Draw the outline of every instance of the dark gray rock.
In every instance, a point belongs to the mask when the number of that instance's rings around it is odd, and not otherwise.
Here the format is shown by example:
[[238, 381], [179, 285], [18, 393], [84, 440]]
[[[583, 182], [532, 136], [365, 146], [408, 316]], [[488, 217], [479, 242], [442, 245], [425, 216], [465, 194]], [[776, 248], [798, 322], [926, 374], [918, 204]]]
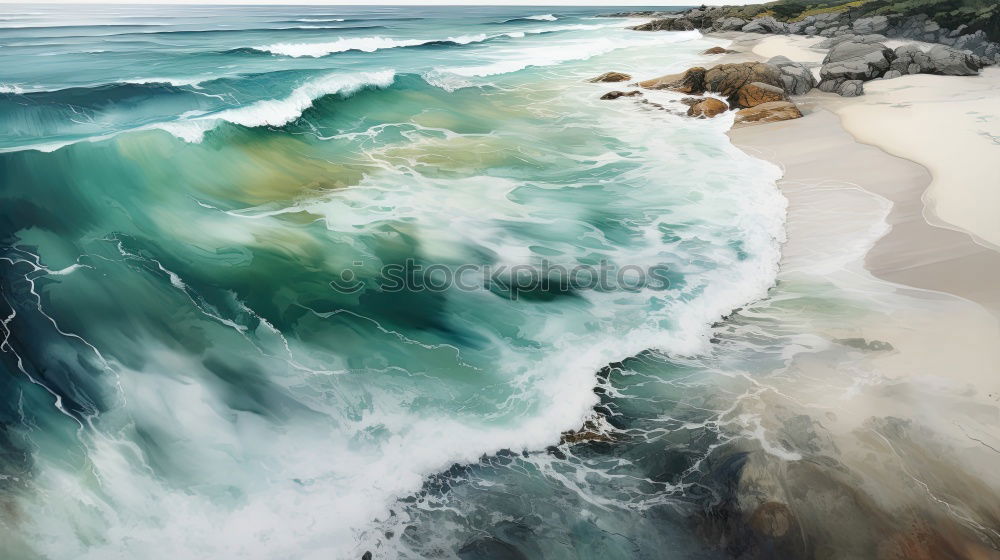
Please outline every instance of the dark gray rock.
[[981, 58], [944, 45], [935, 45], [926, 53], [930, 61], [931, 73], [958, 76], [978, 75], [980, 69], [987, 65]]
[[802, 95], [806, 93], [816, 86], [816, 80], [814, 75], [810, 69], [801, 63], [795, 62], [783, 56], [776, 56], [767, 61], [768, 63], [779, 68], [784, 91], [790, 95]]
[[735, 31], [740, 30], [747, 24], [746, 20], [736, 17], [727, 17], [716, 21], [716, 29], [723, 31]]
[[916, 44], [907, 44], [897, 48], [894, 52], [896, 58], [890, 63], [890, 69], [900, 72], [902, 74], [914, 74], [924, 72], [930, 72], [932, 67], [930, 59]]
[[860, 35], [871, 34], [879, 34], [889, 28], [889, 22], [887, 16], [874, 16], [872, 17], [861, 18], [853, 22], [852, 27], [855, 33]]
[[883, 76], [882, 79], [891, 79], [900, 77], [904, 74], [898, 70], [893, 70], [895, 69], [887, 71]]
[[864, 83], [860, 80], [846, 80], [837, 88], [836, 93], [845, 97], [853, 97], [862, 95], [864, 91]]
[[829, 93], [835, 93], [840, 87], [845, 80], [841, 79], [833, 79], [831, 80], [823, 80], [817, 85], [817, 89]]
[[777, 34], [784, 34], [788, 33], [788, 25], [782, 22], [777, 21], [773, 17], [768, 16], [753, 19], [742, 28], [742, 32]]
[[882, 76], [890, 67], [891, 62], [896, 58], [894, 52], [881, 43], [868, 43], [844, 42], [833, 47], [824, 59], [820, 74], [823, 80], [869, 80]]
[[651, 21], [645, 24], [631, 27], [629, 29], [640, 31], [687, 31], [695, 29], [694, 24], [689, 19], [683, 18], [665, 18]]

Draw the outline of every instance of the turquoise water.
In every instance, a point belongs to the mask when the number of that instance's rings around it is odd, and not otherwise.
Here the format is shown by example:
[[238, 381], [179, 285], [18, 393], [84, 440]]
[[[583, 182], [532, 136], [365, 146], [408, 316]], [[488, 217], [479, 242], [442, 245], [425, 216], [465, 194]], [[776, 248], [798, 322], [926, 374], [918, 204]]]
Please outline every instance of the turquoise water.
[[[716, 556], [691, 520], [718, 499], [703, 467], [727, 437], [712, 419], [734, 395], [707, 372], [746, 355], [719, 356], [710, 340], [712, 323], [767, 292], [776, 274], [785, 202], [774, 187], [778, 169], [732, 148], [725, 136], [731, 117], [699, 122], [676, 114], [679, 96], [648, 94], [657, 104], [597, 99], [611, 88], [585, 79], [612, 69], [650, 77], [689, 66], [709, 44], [696, 33], [641, 33], [624, 29], [629, 20], [593, 17], [607, 8], [57, 7], [5, 6], [0, 24], [0, 258], [3, 367], [0, 407], [0, 514], [6, 558], [353, 558], [371, 550], [379, 557], [659, 558], [665, 546], [685, 558]], [[544, 263], [555, 266], [624, 269], [665, 279], [659, 285], [544, 285], [489, 271]], [[431, 289], [388, 289], [385, 267], [410, 264], [449, 274], [465, 266], [468, 282]], [[560, 434], [589, 420], [608, 436], [560, 444]], [[762, 370], [778, 357], [752, 348]]]

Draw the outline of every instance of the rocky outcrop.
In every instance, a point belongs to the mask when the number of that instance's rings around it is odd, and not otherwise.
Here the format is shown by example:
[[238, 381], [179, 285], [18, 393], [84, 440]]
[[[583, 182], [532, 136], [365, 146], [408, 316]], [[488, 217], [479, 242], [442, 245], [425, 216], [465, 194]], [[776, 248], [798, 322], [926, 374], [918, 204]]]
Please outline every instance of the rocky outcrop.
[[692, 100], [696, 103], [691, 104], [687, 112], [687, 116], [710, 118], [714, 117], [728, 110], [728, 105], [719, 99], [709, 97], [699, 100]]
[[980, 69], [987, 66], [986, 62], [980, 57], [966, 53], [944, 45], [935, 45], [926, 54], [929, 60], [931, 73], [958, 76], [978, 75]]
[[744, 108], [748, 108], [770, 102], [781, 101], [787, 101], [788, 97], [783, 88], [759, 82], [753, 82], [740, 88], [736, 95], [737, 102], [736, 106]]
[[665, 18], [651, 21], [648, 23], [628, 28], [637, 31], [688, 31], [696, 29], [694, 25], [690, 20], [684, 18]]
[[631, 75], [619, 72], [607, 72], [587, 81], [596, 83], [607, 82], [618, 82], [627, 81], [632, 79]]
[[861, 18], [853, 21], [852, 28], [855, 33], [860, 35], [873, 34], [881, 34], [889, 28], [889, 21], [887, 17], [882, 15]]
[[725, 17], [716, 21], [712, 28], [719, 31], [734, 31], [741, 30], [748, 22], [742, 18], [734, 17]]
[[884, 42], [887, 38], [883, 35], [878, 34], [858, 35], [848, 33], [826, 39], [814, 45], [813, 48], [831, 48], [841, 43], [846, 42], [875, 43]]
[[680, 74], [674, 74], [639, 82], [640, 86], [651, 89], [668, 89], [686, 94], [701, 95], [707, 92], [717, 93], [725, 97], [731, 107], [746, 107], [750, 105], [743, 105], [740, 94], [741, 88], [755, 83], [776, 88], [783, 93], [787, 93], [782, 71], [778, 66], [761, 62], [746, 62], [735, 64], [720, 64], [707, 70], [701, 67], [692, 68]]
[[868, 43], [846, 42], [837, 45], [830, 50], [824, 59], [820, 73], [822, 81], [869, 80], [881, 77], [890, 67], [891, 63], [895, 58], [895, 53], [881, 43]]
[[758, 105], [754, 107], [742, 109], [737, 112], [735, 118], [735, 126], [744, 126], [767, 123], [800, 118], [802, 114], [795, 104], [787, 101], [776, 101]]
[[787, 23], [780, 22], [769, 16], [766, 16], [753, 19], [741, 28], [742, 32], [754, 33], [785, 34], [789, 32]]
[[642, 92], [638, 90], [634, 90], [629, 92], [617, 91], [612, 91], [605, 94], [600, 97], [601, 100], [612, 100], [617, 99], [621, 97], [630, 97], [641, 96]]
[[901, 74], [915, 74], [925, 72], [930, 72], [931, 68], [930, 58], [915, 44], [908, 44], [896, 48], [894, 52], [895, 58], [890, 65], [890, 71], [897, 71]]
[[800, 63], [792, 61], [786, 57], [782, 56], [776, 56], [766, 62], [779, 68], [784, 91], [790, 95], [802, 95], [808, 92], [816, 86], [816, 79], [812, 71], [807, 67]]

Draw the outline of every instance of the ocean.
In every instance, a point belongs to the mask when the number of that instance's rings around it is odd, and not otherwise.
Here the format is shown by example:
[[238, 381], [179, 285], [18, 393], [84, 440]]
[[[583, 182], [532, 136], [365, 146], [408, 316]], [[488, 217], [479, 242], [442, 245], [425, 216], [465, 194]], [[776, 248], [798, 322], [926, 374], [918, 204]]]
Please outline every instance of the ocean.
[[362, 558], [650, 558], [716, 558], [724, 553], [707, 543], [704, 519], [725, 508], [748, 443], [784, 459], [798, 457], [794, 442], [779, 443], [742, 404], [760, 393], [754, 376], [779, 369], [797, 332], [762, 327], [763, 316], [721, 336], [713, 325], [775, 285], [786, 202], [775, 186], [781, 170], [732, 147], [726, 135], [733, 118], [689, 119], [679, 94], [660, 92], [608, 101], [599, 96], [627, 84], [591, 84], [587, 79], [611, 70], [643, 78], [684, 70], [714, 43], [695, 31], [646, 33], [624, 29], [643, 20], [595, 17], [616, 8], [240, 6], [63, 6], [20, 4], [0, 10], [0, 364], [0, 550], [5, 558]]

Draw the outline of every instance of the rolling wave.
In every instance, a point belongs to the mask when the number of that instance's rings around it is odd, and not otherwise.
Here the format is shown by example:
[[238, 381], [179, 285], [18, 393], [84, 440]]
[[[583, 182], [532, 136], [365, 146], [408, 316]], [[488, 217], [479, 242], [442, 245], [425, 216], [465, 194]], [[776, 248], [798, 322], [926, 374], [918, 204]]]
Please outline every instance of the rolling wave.
[[[254, 51], [263, 52], [297, 58], [302, 57], [312, 57], [316, 58], [342, 52], [353, 51], [372, 52], [385, 49], [431, 45], [462, 45], [481, 42], [500, 37], [523, 37], [523, 33], [514, 32], [497, 35], [488, 35], [484, 34], [449, 37], [445, 39], [396, 39], [379, 37], [342, 38], [332, 42], [316, 43], [280, 43], [250, 48]], [[226, 52], [245, 52], [244, 48]]]

